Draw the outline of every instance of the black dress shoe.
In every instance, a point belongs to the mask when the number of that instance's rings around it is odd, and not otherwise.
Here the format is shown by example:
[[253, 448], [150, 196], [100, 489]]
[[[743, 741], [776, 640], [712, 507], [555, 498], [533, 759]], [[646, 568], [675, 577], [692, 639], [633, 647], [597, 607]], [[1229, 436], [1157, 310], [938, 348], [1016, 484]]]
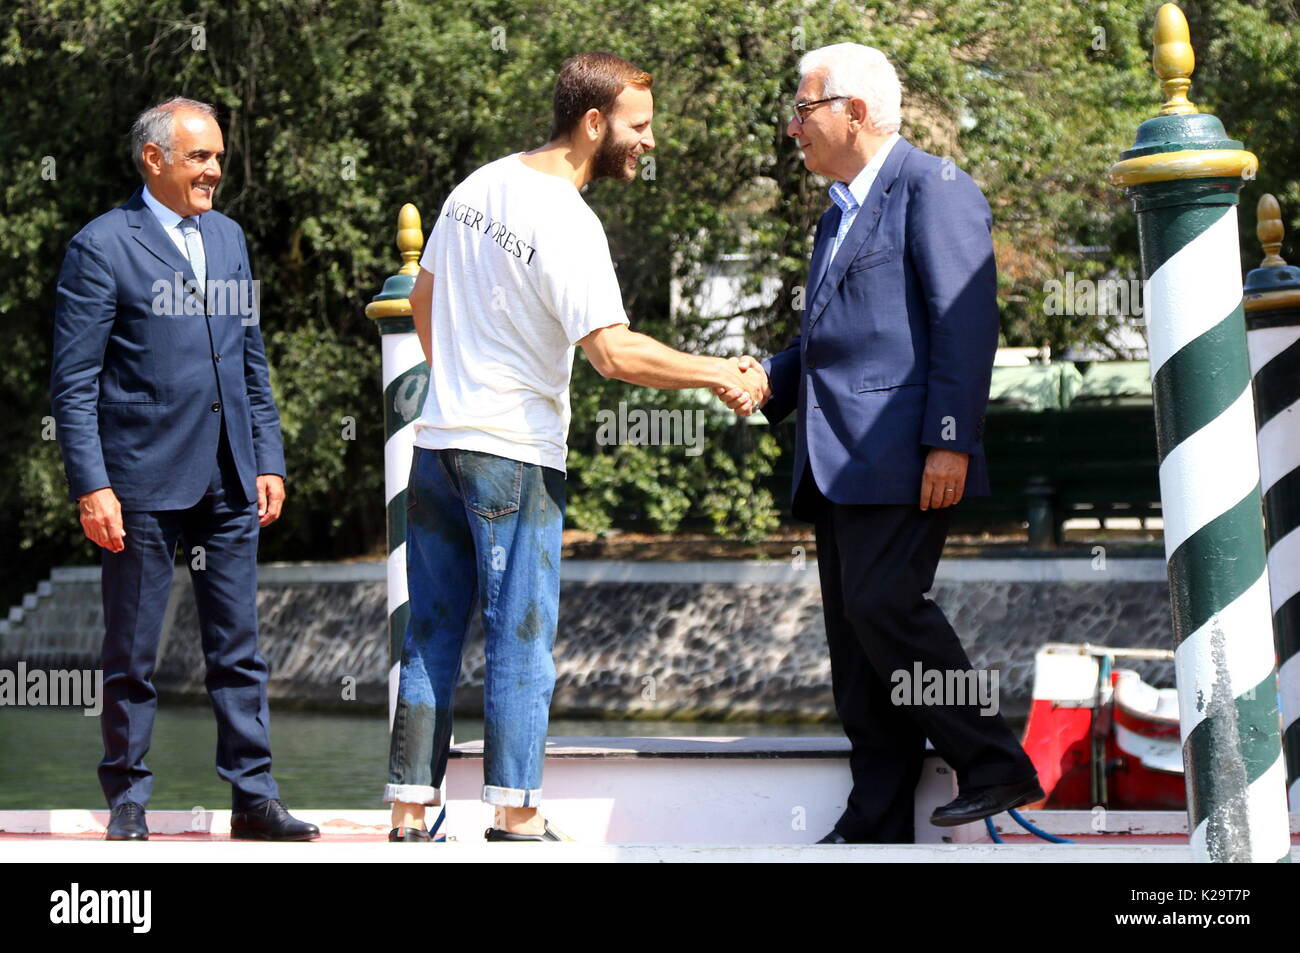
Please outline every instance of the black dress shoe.
[[836, 830], [832, 829], [832, 831], [815, 843], [820, 844], [846, 844], [850, 843], [847, 839]]
[[145, 809], [135, 802], [124, 801], [112, 809], [104, 839], [116, 841], [139, 841], [148, 840], [149, 834], [145, 820]]
[[402, 827], [404, 828], [395, 828], [391, 830], [388, 836], [388, 842], [429, 842], [433, 839], [429, 831], [416, 828]]
[[230, 822], [232, 839], [241, 839], [283, 841], [305, 841], [320, 837], [317, 825], [301, 821], [291, 816], [279, 799], [270, 799], [250, 808], [239, 811], [232, 811]]
[[936, 809], [929, 821], [936, 826], [954, 826], [983, 819], [1044, 798], [1044, 794], [1035, 775], [1023, 781], [1011, 784], [984, 786], [960, 795], [952, 801]]

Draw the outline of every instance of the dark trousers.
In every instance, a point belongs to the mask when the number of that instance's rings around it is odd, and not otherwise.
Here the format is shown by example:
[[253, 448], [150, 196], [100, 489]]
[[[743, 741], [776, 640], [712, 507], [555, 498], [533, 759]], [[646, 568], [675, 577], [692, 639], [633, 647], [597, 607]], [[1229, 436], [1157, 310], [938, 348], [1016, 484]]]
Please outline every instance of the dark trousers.
[[[218, 726], [217, 773], [232, 785], [232, 807], [238, 811], [279, 795], [272, 775], [266, 683], [269, 668], [257, 649], [256, 562], [259, 529], [256, 503], [247, 503], [224, 434], [208, 489], [197, 505], [182, 511], [124, 511], [125, 547], [120, 554], [102, 550], [102, 590], [106, 632], [103, 646], [104, 704], [101, 721], [105, 752], [97, 773], [110, 808], [126, 800], [148, 805], [154, 776], [143, 760], [149, 749], [157, 705], [157, 694], [152, 679], [173, 577], [176, 546], [182, 543], [191, 571], [206, 666], [206, 685]], [[200, 547], [201, 568], [194, 568], [195, 547]]]
[[912, 697], [895, 691], [901, 672], [914, 681], [918, 661], [924, 671], [967, 672], [972, 666], [958, 638], [939, 607], [924, 595], [932, 584], [951, 520], [949, 509], [921, 511], [917, 505], [846, 505], [831, 503], [820, 493], [809, 469], [801, 481], [794, 513], [815, 523], [819, 569], [836, 709], [851, 746], [852, 791], [835, 829], [850, 842], [908, 843], [914, 840], [914, 792], [919, 780], [927, 738], [957, 774], [962, 791], [987, 785], [1017, 782], [1034, 775], [1033, 765], [1000, 715], [982, 713], [980, 704], [967, 697], [967, 704], [895, 704], [896, 697], [909, 702]]

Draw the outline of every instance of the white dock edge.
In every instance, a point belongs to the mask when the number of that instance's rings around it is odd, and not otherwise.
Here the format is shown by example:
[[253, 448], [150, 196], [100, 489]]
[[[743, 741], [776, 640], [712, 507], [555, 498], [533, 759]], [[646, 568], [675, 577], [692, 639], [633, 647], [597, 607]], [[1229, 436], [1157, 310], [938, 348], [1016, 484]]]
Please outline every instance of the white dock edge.
[[[218, 841], [211, 844], [175, 841], [134, 844], [79, 840], [57, 841], [19, 841], [3, 844], [7, 862], [77, 864], [106, 863], [456, 863], [988, 863], [1191, 863], [1191, 852], [1188, 846], [1142, 845], [1085, 845], [1063, 846], [1047, 844], [988, 845], [864, 845], [842, 846], [792, 845], [717, 845], [467, 844], [463, 843], [411, 846], [382, 843], [317, 842], [308, 844], [273, 844], [253, 842]], [[1300, 849], [1292, 848], [1291, 861], [1300, 861]]]
[[[1101, 824], [1096, 812], [1083, 810], [1022, 810], [1021, 816], [1046, 832], [1062, 837], [1107, 835], [1126, 836], [1187, 836], [1187, 816], [1181, 811], [1107, 811]], [[19, 835], [103, 835], [109, 816], [107, 809], [57, 809], [53, 810], [0, 810], [0, 834]], [[294, 816], [318, 825], [324, 834], [338, 836], [356, 835], [373, 836], [386, 835], [390, 827], [388, 809], [295, 809]], [[171, 835], [202, 833], [225, 837], [229, 832], [229, 811], [148, 810], [149, 829], [156, 834]], [[994, 818], [996, 830], [1001, 834], [1023, 834], [1024, 830], [1005, 813]], [[1300, 836], [1300, 813], [1291, 813], [1290, 829], [1293, 836]], [[459, 803], [450, 802], [449, 811]]]
[[[953, 774], [937, 755], [928, 756], [916, 794], [916, 845], [816, 846], [841, 812], [848, 789], [847, 740], [836, 737], [714, 737], [668, 738], [548, 738], [543, 804], [548, 818], [577, 842], [560, 844], [485, 844], [481, 836], [492, 820], [492, 809], [478, 800], [482, 783], [482, 742], [455, 745], [447, 768], [447, 843], [397, 849], [383, 841], [389, 828], [388, 809], [294, 809], [295, 815], [318, 825], [326, 839], [313, 845], [242, 843], [218, 839], [229, 834], [229, 811], [148, 811], [149, 830], [160, 835], [198, 835], [175, 841], [156, 840], [147, 845], [106, 843], [99, 839], [109, 818], [106, 810], [0, 811], [0, 844], [7, 860], [72, 862], [191, 861], [210, 862], [666, 862], [1025, 862], [1072, 863], [1191, 862], [1184, 811], [1022, 811], [1024, 818], [1048, 833], [1081, 841], [1072, 845], [1034, 843], [991, 844], [983, 822], [945, 830], [927, 823], [932, 808], [953, 797]], [[999, 834], [1025, 835], [1006, 813], [994, 818]], [[1291, 832], [1300, 835], [1300, 814], [1292, 814]], [[1300, 862], [1300, 848], [1292, 848], [1292, 859]]]
[[[996, 845], [990, 843], [822, 846], [806, 842], [795, 844], [489, 844], [476, 840], [405, 847], [378, 840], [387, 833], [390, 818], [386, 810], [316, 810], [295, 810], [295, 815], [317, 824], [329, 839], [309, 844], [275, 844], [218, 840], [151, 841], [147, 844], [109, 843], [99, 839], [108, 820], [107, 810], [0, 811], [0, 841], [6, 861], [24, 863], [480, 863], [616, 863], [707, 862], [746, 863], [1191, 863], [1191, 853], [1187, 843], [1155, 844], [1126, 842], [1125, 835], [1168, 834], [1186, 836], [1186, 815], [1181, 812], [1109, 812], [1107, 833], [1116, 835], [1113, 842], [1073, 844], [1023, 843]], [[229, 833], [229, 812], [149, 811], [149, 828], [159, 834], [208, 833], [219, 836]], [[1097, 834], [1095, 814], [1090, 811], [1046, 811], [1023, 813], [1032, 824], [1057, 835]], [[996, 826], [1002, 834], [1020, 830], [1006, 814], [998, 816]], [[1300, 834], [1300, 814], [1291, 814], [1291, 832]], [[22, 837], [52, 833], [83, 836], [78, 838]], [[468, 805], [452, 801], [448, 812], [453, 815]], [[1291, 861], [1300, 863], [1300, 847], [1291, 848]]]

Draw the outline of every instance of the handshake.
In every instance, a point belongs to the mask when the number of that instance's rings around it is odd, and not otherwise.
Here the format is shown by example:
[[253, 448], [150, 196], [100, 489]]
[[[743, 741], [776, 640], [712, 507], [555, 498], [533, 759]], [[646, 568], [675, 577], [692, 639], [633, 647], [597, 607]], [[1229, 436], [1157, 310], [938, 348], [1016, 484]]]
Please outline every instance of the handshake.
[[741, 416], [748, 416], [763, 407], [771, 395], [770, 384], [766, 373], [760, 362], [752, 356], [746, 355], [739, 358], [717, 358], [718, 379], [712, 386], [713, 393], [729, 408]]

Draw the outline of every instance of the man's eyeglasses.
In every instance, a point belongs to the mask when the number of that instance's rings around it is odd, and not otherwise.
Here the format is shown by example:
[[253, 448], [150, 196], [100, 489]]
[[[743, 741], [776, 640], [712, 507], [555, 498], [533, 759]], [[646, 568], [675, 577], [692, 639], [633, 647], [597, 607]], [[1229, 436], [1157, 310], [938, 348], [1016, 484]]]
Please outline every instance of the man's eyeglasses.
[[794, 118], [801, 126], [813, 108], [821, 104], [837, 100], [849, 98], [845, 96], [834, 96], [812, 101], [794, 103]]

